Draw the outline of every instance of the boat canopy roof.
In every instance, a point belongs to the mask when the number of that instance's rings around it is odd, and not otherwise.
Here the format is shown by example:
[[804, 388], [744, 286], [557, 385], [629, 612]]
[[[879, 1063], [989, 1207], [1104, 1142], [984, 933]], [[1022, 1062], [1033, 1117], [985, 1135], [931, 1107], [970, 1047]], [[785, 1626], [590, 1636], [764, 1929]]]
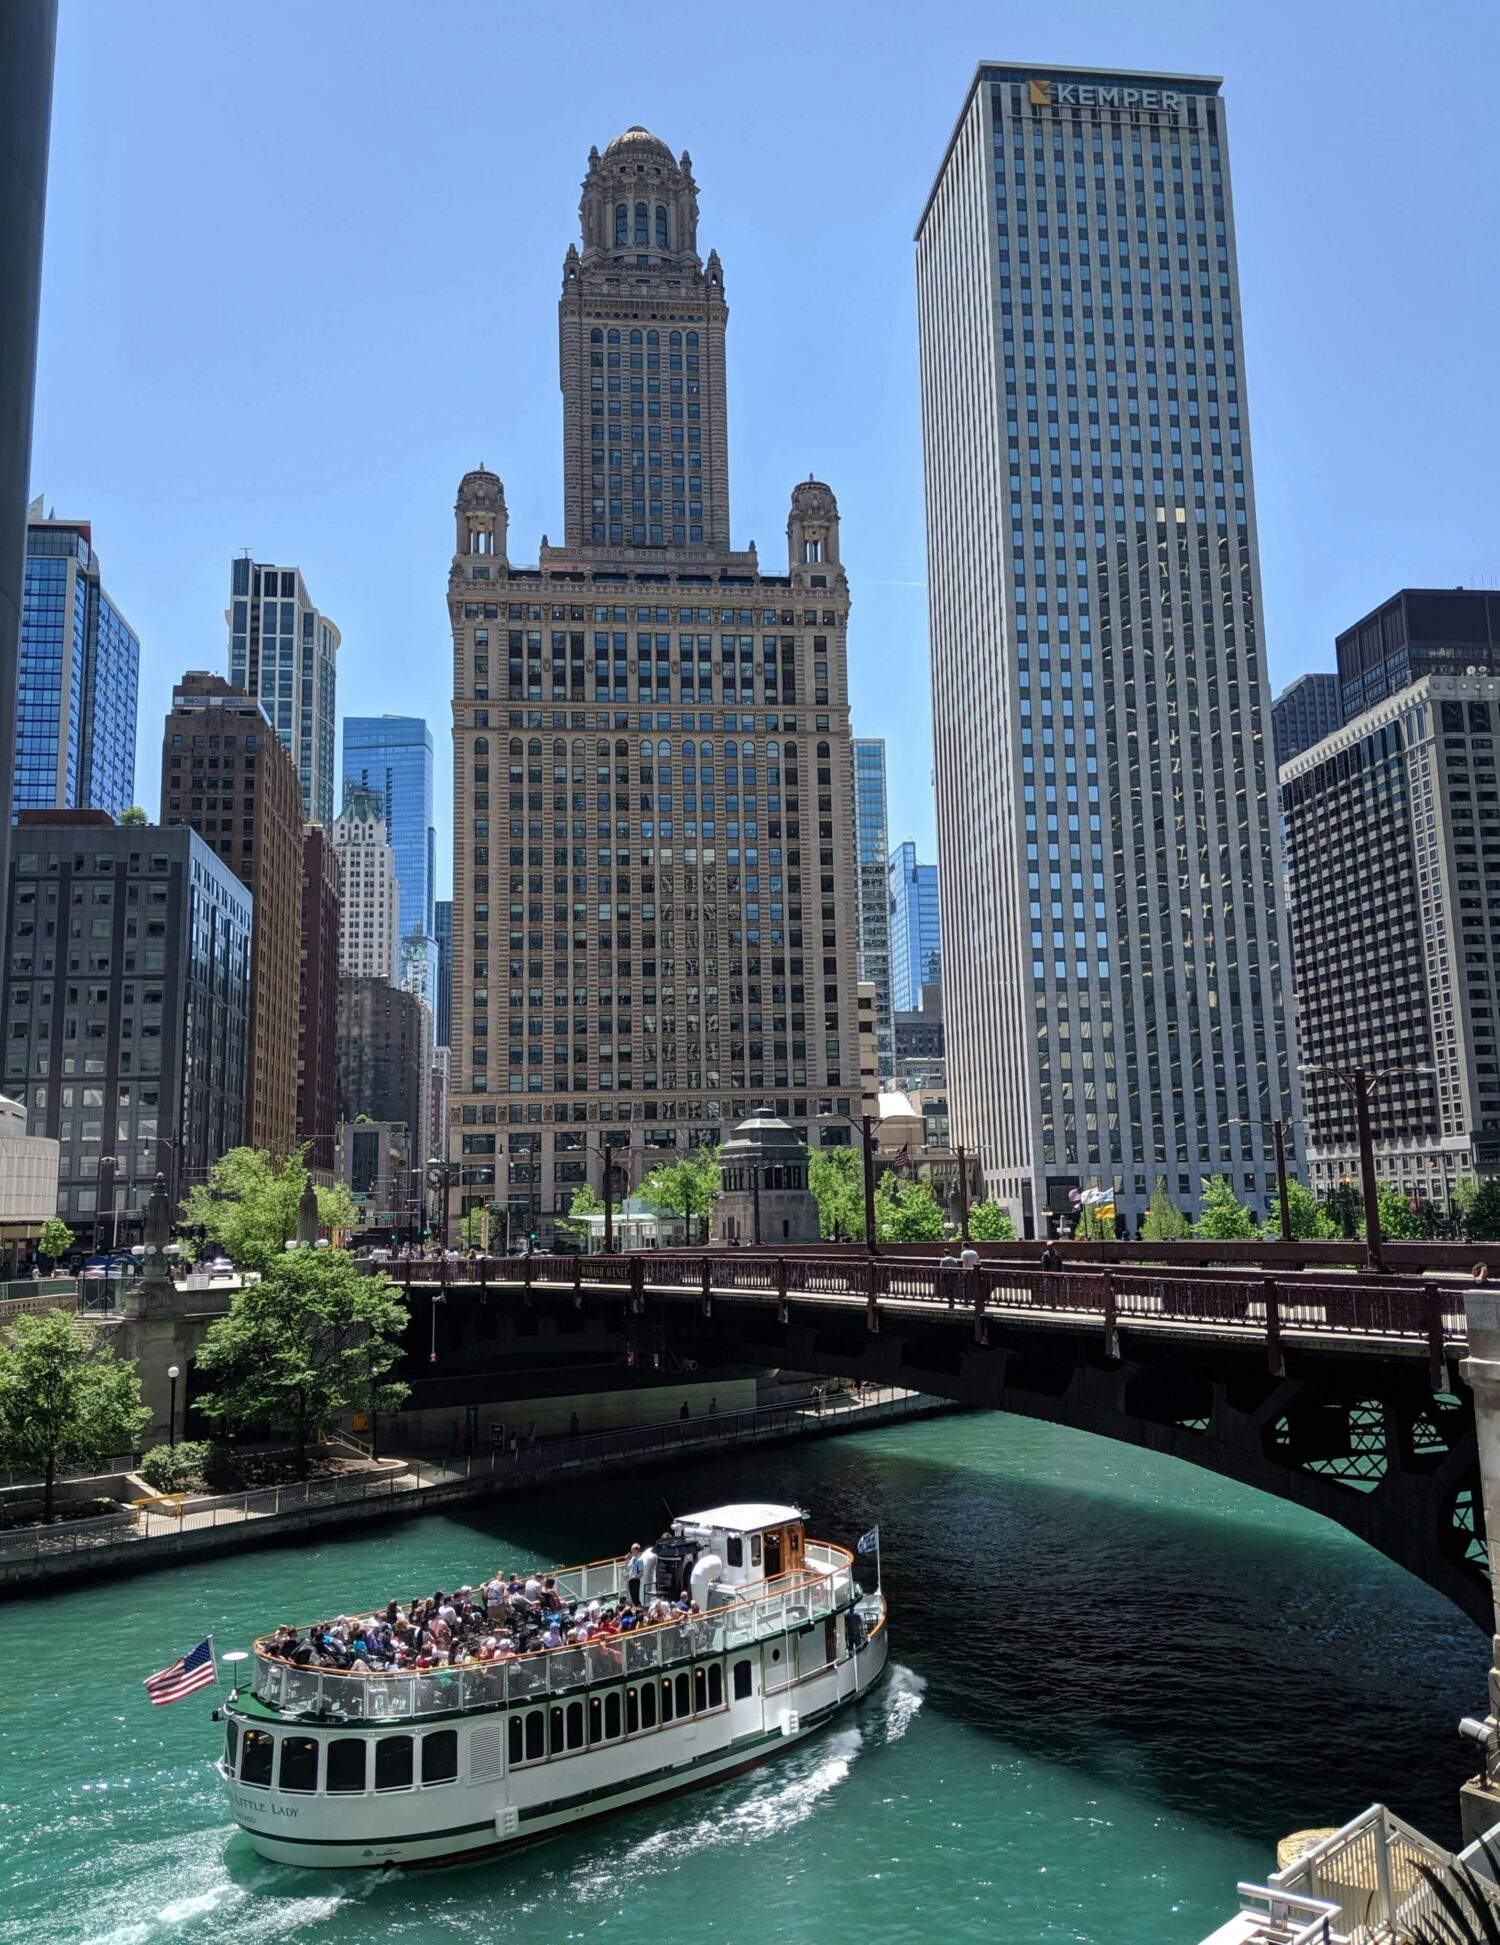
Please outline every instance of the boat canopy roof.
[[771, 1503], [750, 1502], [726, 1505], [679, 1517], [674, 1523], [678, 1528], [700, 1528], [745, 1533], [797, 1523], [805, 1519], [805, 1511], [794, 1506]]

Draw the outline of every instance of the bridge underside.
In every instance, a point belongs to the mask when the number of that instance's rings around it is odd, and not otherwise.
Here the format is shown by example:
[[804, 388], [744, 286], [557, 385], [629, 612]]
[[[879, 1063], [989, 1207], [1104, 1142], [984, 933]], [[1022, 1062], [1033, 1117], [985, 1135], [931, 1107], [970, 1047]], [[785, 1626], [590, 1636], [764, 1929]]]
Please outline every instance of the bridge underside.
[[[715, 1295], [710, 1312], [688, 1291], [648, 1296], [638, 1312], [625, 1295], [491, 1289], [486, 1295], [453, 1291], [439, 1309], [438, 1338], [443, 1386], [456, 1399], [489, 1374], [500, 1375], [522, 1348], [555, 1339], [606, 1360], [676, 1372], [693, 1360], [699, 1377], [770, 1366], [914, 1388], [963, 1403], [1057, 1423], [1168, 1454], [1308, 1508], [1340, 1524], [1451, 1599], [1488, 1634], [1493, 1623], [1472, 1399], [1450, 1364], [1445, 1391], [1433, 1393], [1426, 1355], [1411, 1350], [1304, 1347], [1284, 1338], [1284, 1373], [1271, 1373], [1264, 1348], [1120, 1325], [1117, 1356], [1108, 1356], [1100, 1334], [989, 1316], [986, 1343], [976, 1343], [969, 1319], [946, 1312], [881, 1316], [873, 1333], [860, 1307], [794, 1296], [784, 1305]], [[416, 1341], [428, 1342], [428, 1293], [411, 1288]]]

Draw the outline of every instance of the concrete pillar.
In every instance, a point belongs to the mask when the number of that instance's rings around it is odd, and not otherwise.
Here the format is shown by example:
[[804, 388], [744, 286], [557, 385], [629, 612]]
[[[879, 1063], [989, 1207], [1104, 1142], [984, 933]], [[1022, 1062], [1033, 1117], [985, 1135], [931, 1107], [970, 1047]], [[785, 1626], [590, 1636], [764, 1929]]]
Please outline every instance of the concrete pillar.
[[1477, 1288], [1464, 1294], [1469, 1353], [1459, 1367], [1473, 1395], [1485, 1530], [1495, 1608], [1488, 1687], [1489, 1746], [1475, 1749], [1481, 1760], [1481, 1772], [1461, 1789], [1461, 1810], [1465, 1843], [1500, 1823], [1500, 1763], [1495, 1750], [1500, 1741], [1500, 1292]]

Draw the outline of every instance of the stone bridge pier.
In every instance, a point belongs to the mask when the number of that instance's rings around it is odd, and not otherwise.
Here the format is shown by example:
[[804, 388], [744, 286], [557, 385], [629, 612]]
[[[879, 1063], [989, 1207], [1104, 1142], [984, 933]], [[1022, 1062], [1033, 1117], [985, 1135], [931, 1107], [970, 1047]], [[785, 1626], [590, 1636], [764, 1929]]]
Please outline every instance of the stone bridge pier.
[[1500, 1584], [1495, 1573], [1500, 1548], [1500, 1290], [1477, 1288], [1465, 1296], [1469, 1353], [1459, 1368], [1473, 1396], [1475, 1433], [1492, 1593], [1491, 1648], [1485, 1742], [1476, 1746], [1481, 1760], [1478, 1775], [1462, 1788], [1461, 1801], [1465, 1842], [1500, 1824]]

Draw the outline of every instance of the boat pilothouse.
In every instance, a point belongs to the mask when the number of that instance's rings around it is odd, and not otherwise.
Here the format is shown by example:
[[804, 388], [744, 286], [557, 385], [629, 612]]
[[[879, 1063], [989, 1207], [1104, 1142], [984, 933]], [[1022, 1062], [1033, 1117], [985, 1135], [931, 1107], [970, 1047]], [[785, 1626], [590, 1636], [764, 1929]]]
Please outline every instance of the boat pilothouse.
[[878, 1681], [887, 1661], [886, 1606], [882, 1592], [861, 1593], [850, 1550], [807, 1537], [800, 1508], [746, 1503], [682, 1516], [643, 1554], [501, 1579], [445, 1598], [434, 1625], [396, 1606], [257, 1641], [252, 1685], [221, 1708], [226, 1740], [219, 1764], [232, 1814], [260, 1853], [277, 1861], [324, 1867], [442, 1862], [494, 1850], [736, 1774], [819, 1728]]

